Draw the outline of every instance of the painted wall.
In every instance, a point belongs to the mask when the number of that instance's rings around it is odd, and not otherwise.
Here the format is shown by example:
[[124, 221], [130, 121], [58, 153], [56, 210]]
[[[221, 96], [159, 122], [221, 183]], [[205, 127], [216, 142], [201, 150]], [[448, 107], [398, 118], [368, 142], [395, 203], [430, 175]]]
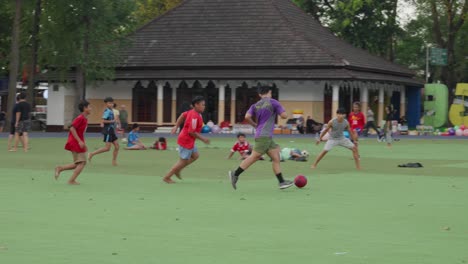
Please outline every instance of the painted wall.
[[[106, 107], [104, 101], [103, 103], [103, 99], [88, 99], [92, 107], [92, 111], [89, 117], [88, 118], [88, 122], [91, 124], [96, 124], [100, 123], [102, 116], [103, 113]], [[120, 105], [125, 105], [129, 116], [128, 121], [130, 124], [132, 121], [132, 100], [128, 99], [114, 99], [114, 101], [117, 105], [117, 109], [120, 110]]]
[[71, 124], [74, 117], [75, 103], [75, 88], [71, 85], [65, 85], [51, 84], [49, 87], [49, 93], [47, 103], [47, 125], [64, 126]]
[[103, 99], [110, 96], [114, 99], [132, 99], [132, 90], [135, 85], [136, 81], [104, 81], [102, 82], [98, 82], [92, 85], [87, 86], [86, 97], [88, 99]]
[[[315, 120], [319, 122], [323, 122], [324, 110], [324, 84], [320, 82], [308, 81], [288, 81], [287, 83], [278, 83], [279, 91], [279, 100], [287, 112], [289, 117], [292, 118], [292, 114], [293, 110], [299, 109], [304, 111], [304, 118], [311, 116]], [[280, 120], [279, 124], [283, 125], [287, 121]]]

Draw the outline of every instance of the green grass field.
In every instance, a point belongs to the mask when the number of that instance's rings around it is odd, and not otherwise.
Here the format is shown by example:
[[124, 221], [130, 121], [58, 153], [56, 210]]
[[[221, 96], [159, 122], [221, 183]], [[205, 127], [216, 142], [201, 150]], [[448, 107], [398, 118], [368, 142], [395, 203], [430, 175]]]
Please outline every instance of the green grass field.
[[[391, 151], [374, 140], [361, 141], [360, 149], [363, 171], [356, 171], [349, 151], [335, 148], [314, 171], [309, 169], [310, 163], [288, 161], [281, 164], [288, 179], [297, 174], [305, 174], [310, 182], [304, 189], [290, 188], [280, 192], [269, 161], [259, 162], [241, 176], [237, 191], [232, 190], [226, 172], [238, 165], [239, 160], [225, 160], [233, 140], [225, 138], [213, 138], [209, 147], [198, 144], [201, 155], [200, 160], [183, 173], [184, 181], [174, 185], [162, 184], [161, 177], [177, 159], [177, 151], [121, 151], [118, 167], [111, 167], [111, 153], [96, 156], [78, 179], [80, 186], [66, 185], [70, 172], [64, 172], [58, 182], [53, 179], [54, 165], [71, 162], [71, 155], [63, 149], [65, 138], [37, 139], [32, 138], [32, 151], [26, 154], [0, 151], [0, 263], [4, 264], [147, 263], [189, 263], [193, 264], [224, 263], [244, 264], [249, 263], [367, 263], [371, 264], [396, 263], [468, 263], [468, 149], [464, 140], [404, 140], [395, 144]], [[310, 151], [312, 161], [323, 146], [314, 146], [311, 139], [298, 139], [281, 138], [276, 141], [284, 147], [303, 147]], [[418, 169], [397, 168], [398, 163], [421, 162], [426, 167]], [[101, 146], [100, 139], [88, 139], [88, 145], [91, 150]], [[6, 139], [0, 139], [1, 146], [6, 146]], [[168, 144], [174, 148], [174, 139]]]

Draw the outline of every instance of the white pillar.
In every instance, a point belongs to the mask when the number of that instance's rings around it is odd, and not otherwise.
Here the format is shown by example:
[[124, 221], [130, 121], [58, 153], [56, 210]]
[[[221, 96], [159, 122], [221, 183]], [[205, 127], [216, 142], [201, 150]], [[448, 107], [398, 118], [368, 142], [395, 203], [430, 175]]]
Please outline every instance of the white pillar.
[[225, 84], [220, 84], [219, 86], [218, 105], [218, 124], [219, 124], [224, 121], [225, 115]]
[[236, 123], [236, 87], [232, 87], [231, 90], [231, 110], [230, 114], [231, 118], [230, 122], [232, 126], [233, 125]]
[[338, 109], [339, 101], [339, 85], [337, 84], [333, 84], [332, 87], [332, 115], [333, 117], [336, 116], [336, 113]]
[[172, 94], [171, 117], [171, 122], [174, 123], [176, 122], [177, 118], [177, 104], [176, 106], [177, 98], [177, 87], [172, 87]]
[[379, 126], [384, 118], [384, 89], [383, 87], [379, 87], [379, 91], [378, 106], [378, 121], [377, 125]]
[[368, 101], [368, 88], [366, 87], [362, 87], [360, 90], [360, 95], [361, 107], [361, 111], [364, 111], [362, 112], [367, 113]]
[[157, 86], [157, 123], [158, 125], [162, 125], [163, 121], [163, 95], [164, 97], [163, 90], [164, 92], [164, 87], [162, 83], [158, 83]]
[[400, 117], [405, 116], [406, 116], [406, 87], [403, 86], [400, 91]]

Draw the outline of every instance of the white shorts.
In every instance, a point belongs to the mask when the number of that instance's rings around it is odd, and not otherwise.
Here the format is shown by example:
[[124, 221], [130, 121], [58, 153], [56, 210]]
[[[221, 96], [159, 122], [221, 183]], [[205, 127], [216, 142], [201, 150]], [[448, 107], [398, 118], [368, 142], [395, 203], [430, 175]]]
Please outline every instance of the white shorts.
[[326, 151], [330, 151], [332, 148], [336, 146], [341, 146], [350, 149], [354, 148], [355, 145], [348, 139], [347, 138], [337, 139], [333, 139], [329, 138], [325, 145], [324, 150]]

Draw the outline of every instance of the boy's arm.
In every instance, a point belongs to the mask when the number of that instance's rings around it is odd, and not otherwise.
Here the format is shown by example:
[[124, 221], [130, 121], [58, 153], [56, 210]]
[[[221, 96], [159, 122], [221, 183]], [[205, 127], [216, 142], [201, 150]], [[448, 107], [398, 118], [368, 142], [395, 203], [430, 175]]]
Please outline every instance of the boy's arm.
[[326, 129], [323, 131], [322, 132], [320, 135], [319, 139], [317, 140], [317, 144], [319, 144], [322, 140], [323, 136], [327, 134], [328, 132], [332, 127], [332, 121], [329, 121], [329, 122]]
[[245, 116], [245, 120], [251, 125], [255, 128], [257, 127], [257, 123], [253, 121], [252, 116], [250, 113], [247, 113]]
[[102, 119], [102, 122], [100, 123], [106, 124], [115, 123], [115, 119], [113, 120], [108, 120]]
[[195, 132], [189, 132], [189, 134], [197, 139], [198, 139], [205, 143], [205, 144], [209, 144], [210, 142], [211, 141], [207, 138], [203, 136], [199, 133]]
[[279, 115], [281, 118], [282, 119], [287, 119], [288, 116], [286, 111], [284, 111]]
[[227, 159], [231, 159], [234, 154], [234, 152], [230, 151], [230, 153]]
[[80, 148], [85, 149], [86, 147], [85, 143], [80, 139], [75, 128], [75, 127], [71, 126], [73, 127], [70, 127], [70, 132], [75, 139], [78, 143], [80, 147]]
[[184, 121], [185, 123], [185, 116], [183, 112], [178, 118], [175, 125], [171, 130], [171, 134], [175, 134], [177, 131], [177, 130]]
[[21, 114], [20, 112], [16, 112], [16, 122], [15, 120], [16, 124], [15, 122], [15, 127], [18, 127], [19, 122]]

